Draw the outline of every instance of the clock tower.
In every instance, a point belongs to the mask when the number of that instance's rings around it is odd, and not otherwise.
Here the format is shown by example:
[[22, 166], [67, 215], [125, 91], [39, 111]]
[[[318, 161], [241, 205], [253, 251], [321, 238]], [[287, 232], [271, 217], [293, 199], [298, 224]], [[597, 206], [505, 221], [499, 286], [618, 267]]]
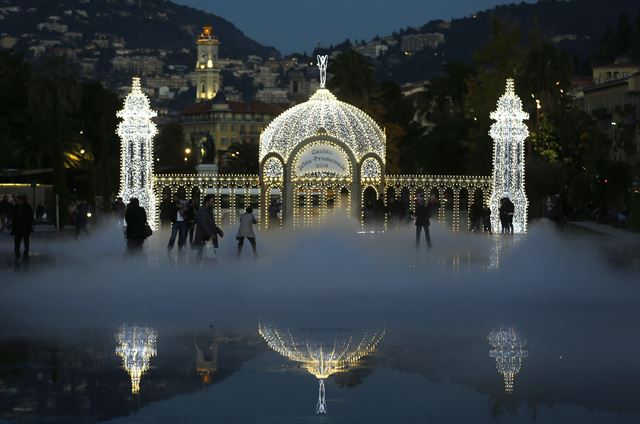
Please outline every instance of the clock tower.
[[213, 34], [213, 30], [211, 26], [205, 26], [197, 41], [196, 83], [196, 101], [201, 101], [210, 100], [214, 98], [219, 89], [221, 84], [220, 69], [218, 65], [219, 40]]

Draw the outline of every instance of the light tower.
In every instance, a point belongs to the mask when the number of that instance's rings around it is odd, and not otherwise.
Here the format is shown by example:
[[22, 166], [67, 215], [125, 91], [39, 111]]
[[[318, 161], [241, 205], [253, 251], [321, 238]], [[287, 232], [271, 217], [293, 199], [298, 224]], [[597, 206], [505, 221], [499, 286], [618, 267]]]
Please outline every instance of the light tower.
[[196, 101], [201, 101], [213, 99], [218, 91], [221, 85], [220, 69], [218, 63], [219, 40], [213, 34], [213, 30], [211, 26], [205, 26], [197, 41], [196, 83]]
[[117, 133], [121, 140], [121, 157], [120, 188], [119, 195], [126, 204], [133, 198], [138, 198], [141, 206], [145, 209], [150, 226], [155, 228], [156, 207], [155, 196], [153, 190], [153, 138], [157, 132], [157, 127], [150, 119], [157, 116], [156, 112], [150, 108], [149, 99], [142, 91], [139, 78], [134, 77], [131, 91], [125, 99], [123, 109], [117, 112], [117, 117], [122, 119], [117, 128]]
[[497, 122], [492, 124], [489, 134], [494, 141], [493, 158], [493, 182], [492, 193], [490, 198], [491, 222], [493, 232], [500, 232], [501, 222], [500, 224], [499, 210], [502, 199], [507, 198], [514, 204], [513, 227], [513, 232], [519, 234], [527, 233], [527, 212], [528, 202], [525, 192], [524, 140], [529, 136], [527, 126], [522, 122], [530, 117], [522, 109], [522, 101], [515, 93], [513, 79], [508, 79], [506, 85], [506, 92], [498, 101], [497, 111], [491, 113], [490, 117]]

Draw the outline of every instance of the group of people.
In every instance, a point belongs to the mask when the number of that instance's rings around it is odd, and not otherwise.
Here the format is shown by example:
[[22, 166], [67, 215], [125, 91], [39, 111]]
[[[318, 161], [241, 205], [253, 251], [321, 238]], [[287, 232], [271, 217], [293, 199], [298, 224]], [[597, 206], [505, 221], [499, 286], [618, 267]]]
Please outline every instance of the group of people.
[[3, 196], [2, 200], [0, 200], [0, 232], [4, 232], [7, 228], [14, 237], [14, 251], [16, 260], [22, 257], [25, 261], [29, 259], [30, 236], [33, 231], [34, 217], [33, 210], [25, 195], [13, 196], [13, 202], [10, 202], [7, 196]]
[[[200, 260], [203, 256], [206, 245], [217, 250], [219, 237], [224, 237], [224, 233], [221, 228], [216, 225], [214, 217], [214, 196], [210, 194], [205, 196], [201, 207], [196, 208], [193, 201], [187, 201], [178, 197], [172, 201], [162, 202], [160, 220], [164, 225], [171, 224], [171, 233], [167, 248], [172, 250], [178, 238], [178, 248], [182, 249], [186, 244], [188, 239], [193, 248], [197, 250], [197, 255]], [[141, 251], [145, 240], [152, 234], [145, 209], [141, 207], [137, 198], [132, 198], [126, 208], [124, 216], [126, 227], [127, 249], [131, 254]], [[245, 238], [251, 245], [254, 256], [257, 256], [256, 237], [252, 226], [258, 223], [250, 206], [239, 218], [240, 223], [236, 238], [238, 243], [237, 248], [237, 256], [241, 255]], [[114, 203], [114, 213], [121, 210], [119, 205], [117, 209]]]

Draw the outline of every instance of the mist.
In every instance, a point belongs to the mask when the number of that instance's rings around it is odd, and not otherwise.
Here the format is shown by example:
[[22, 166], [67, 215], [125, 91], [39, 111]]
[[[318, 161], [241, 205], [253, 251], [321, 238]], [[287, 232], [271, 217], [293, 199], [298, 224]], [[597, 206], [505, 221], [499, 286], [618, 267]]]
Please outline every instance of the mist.
[[198, 263], [191, 249], [165, 251], [168, 234], [159, 231], [146, 243], [144, 255], [134, 259], [125, 257], [122, 230], [111, 224], [96, 230], [87, 239], [51, 241], [35, 247], [43, 256], [55, 259], [27, 272], [18, 270], [4, 273], [0, 309], [5, 332], [49, 331], [58, 329], [113, 327], [125, 322], [139, 323], [161, 328], [187, 328], [205, 325], [256, 328], [259, 320], [270, 320], [292, 326], [385, 327], [403, 332], [428, 327], [446, 321], [447, 330], [491, 323], [531, 322], [537, 315], [541, 320], [558, 311], [585, 310], [622, 313], [638, 319], [635, 307], [639, 298], [637, 274], [612, 266], [601, 253], [599, 239], [580, 236], [580, 242], [558, 234], [547, 224], [534, 225], [526, 237], [508, 238], [451, 232], [438, 225], [432, 226], [433, 250], [414, 248], [414, 226], [402, 227], [399, 231], [376, 235], [359, 233], [353, 221], [337, 220], [315, 230], [258, 232], [258, 258], [254, 261], [248, 245], [239, 261], [235, 256], [234, 229], [227, 228], [215, 261]]

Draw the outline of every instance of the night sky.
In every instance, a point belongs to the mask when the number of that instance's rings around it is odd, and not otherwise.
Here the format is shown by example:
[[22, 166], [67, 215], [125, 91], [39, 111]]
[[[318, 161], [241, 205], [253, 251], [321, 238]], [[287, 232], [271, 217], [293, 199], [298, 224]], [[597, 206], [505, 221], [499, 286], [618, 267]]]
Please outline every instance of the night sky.
[[262, 44], [273, 46], [285, 53], [311, 51], [318, 42], [324, 45], [339, 43], [348, 37], [352, 40], [369, 39], [377, 34], [386, 35], [402, 27], [422, 25], [432, 19], [449, 19], [467, 16], [477, 11], [512, 2], [507, 0], [316, 0], [174, 0], [175, 2], [188, 5], [214, 13], [232, 22], [246, 34]]

